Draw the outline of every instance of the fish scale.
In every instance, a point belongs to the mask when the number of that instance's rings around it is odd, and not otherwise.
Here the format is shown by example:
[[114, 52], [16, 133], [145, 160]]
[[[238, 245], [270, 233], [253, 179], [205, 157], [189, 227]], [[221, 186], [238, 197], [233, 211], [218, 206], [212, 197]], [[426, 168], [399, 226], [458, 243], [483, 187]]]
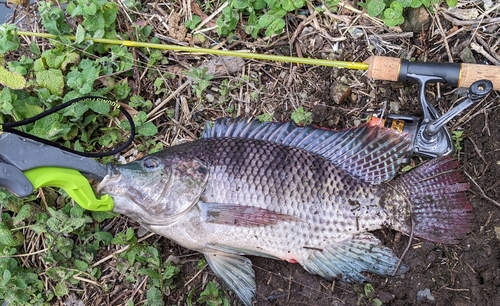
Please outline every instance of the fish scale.
[[244, 255], [263, 256], [301, 264], [308, 272], [330, 279], [338, 277], [346, 281], [366, 281], [366, 272], [383, 275], [402, 274], [408, 270], [408, 266], [398, 264], [398, 259], [392, 250], [382, 245], [370, 231], [387, 227], [409, 234], [414, 229], [415, 236], [442, 243], [456, 243], [470, 231], [471, 207], [465, 192], [469, 189], [462, 175], [457, 171], [458, 163], [450, 158], [436, 158], [403, 175], [394, 178], [403, 158], [408, 154], [411, 145], [409, 136], [377, 125], [366, 124], [350, 129], [335, 131], [311, 127], [299, 127], [291, 123], [274, 123], [262, 124], [255, 120], [240, 118], [235, 120], [223, 119], [208, 125], [202, 139], [177, 145], [128, 164], [110, 167], [108, 174], [98, 186], [98, 190], [113, 197], [116, 211], [136, 220], [146, 228], [175, 241], [187, 248], [203, 253], [214, 273], [237, 294], [245, 305], [251, 305], [255, 292], [254, 272], [251, 263]]
[[[282, 146], [268, 143], [257, 144], [259, 151], [249, 150], [250, 154], [242, 154], [234, 149], [235, 159], [241, 159], [242, 162], [232, 162], [227, 165], [226, 160], [219, 155], [218, 148], [249, 147], [255, 146], [257, 141], [244, 139], [219, 139], [206, 141], [206, 146], [199, 151], [211, 152], [207, 158], [213, 177], [208, 183], [202, 199], [207, 202], [244, 204], [268, 209], [278, 213], [297, 214], [304, 218], [309, 218], [306, 214], [312, 209], [325, 214], [330, 210], [337, 214], [334, 219], [342, 218], [342, 210], [350, 212], [354, 211], [352, 204], [344, 204], [362, 202], [360, 206], [373, 209], [372, 213], [376, 213], [381, 207], [377, 205], [370, 206], [369, 201], [377, 202], [375, 194], [380, 192], [380, 188], [366, 183], [361, 184], [353, 179], [343, 170], [334, 167], [324, 159], [308, 152], [299, 150], [288, 156], [284, 156], [289, 150]], [[298, 204], [300, 202], [309, 209], [299, 209]], [[375, 222], [382, 223], [386, 220], [380, 219]], [[272, 160], [279, 160], [275, 164]]]

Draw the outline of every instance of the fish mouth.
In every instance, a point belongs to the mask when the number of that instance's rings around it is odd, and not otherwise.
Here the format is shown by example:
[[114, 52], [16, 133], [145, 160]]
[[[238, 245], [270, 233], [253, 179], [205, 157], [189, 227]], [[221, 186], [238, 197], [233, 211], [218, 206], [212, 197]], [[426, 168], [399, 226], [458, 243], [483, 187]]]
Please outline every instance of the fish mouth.
[[106, 175], [101, 182], [97, 185], [96, 190], [99, 195], [101, 195], [112, 192], [115, 188], [112, 187], [117, 185], [121, 180], [123, 176], [121, 174], [114, 164], [108, 163], [106, 166], [106, 170], [107, 174]]

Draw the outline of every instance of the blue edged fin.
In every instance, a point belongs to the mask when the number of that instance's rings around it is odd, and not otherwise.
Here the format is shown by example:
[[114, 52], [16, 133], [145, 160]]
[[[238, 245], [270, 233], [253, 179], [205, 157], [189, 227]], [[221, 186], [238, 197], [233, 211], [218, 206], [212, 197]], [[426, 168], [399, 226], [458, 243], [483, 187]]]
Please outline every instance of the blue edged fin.
[[247, 258], [237, 255], [217, 252], [215, 253], [204, 253], [206, 260], [213, 271], [225, 284], [230, 289], [237, 295], [246, 306], [252, 306], [252, 300], [256, 292], [255, 273], [252, 267], [251, 261]]
[[[369, 233], [365, 233], [354, 236], [351, 240], [343, 241], [320, 250], [315, 250], [308, 258], [306, 262], [300, 262], [303, 267], [309, 272], [313, 274], [317, 274], [330, 280], [336, 277], [341, 277], [346, 281], [353, 281], [362, 282], [368, 280], [361, 272], [368, 272], [383, 275], [392, 275], [398, 263], [398, 259], [390, 248], [380, 246], [380, 242], [376, 237]], [[402, 264], [398, 269], [397, 274], [404, 274], [409, 268]]]
[[392, 179], [397, 172], [405, 156], [411, 151], [411, 135], [370, 123], [366, 123], [356, 127], [342, 130], [332, 130], [319, 128], [311, 126], [301, 127], [291, 122], [261, 123], [255, 119], [239, 117], [235, 119], [223, 118], [213, 122], [207, 122], [202, 138], [247, 138], [267, 141], [306, 150], [324, 157], [338, 167], [343, 169], [359, 180], [375, 184]]
[[201, 218], [203, 222], [215, 223], [219, 224], [250, 227], [253, 226], [262, 226], [274, 224], [280, 221], [288, 221], [299, 220], [296, 218], [289, 215], [277, 213], [267, 209], [257, 207], [232, 204], [210, 203], [199, 201], [198, 203], [201, 213]]

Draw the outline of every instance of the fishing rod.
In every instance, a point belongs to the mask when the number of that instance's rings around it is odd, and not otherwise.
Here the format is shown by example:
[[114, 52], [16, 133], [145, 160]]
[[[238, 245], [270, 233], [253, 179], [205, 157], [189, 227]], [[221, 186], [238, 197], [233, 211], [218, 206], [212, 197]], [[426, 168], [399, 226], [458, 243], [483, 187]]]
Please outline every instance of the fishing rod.
[[[362, 62], [341, 61], [273, 55], [239, 51], [232, 51], [165, 44], [150, 43], [134, 41], [87, 37], [83, 40], [99, 43], [132, 47], [154, 48], [155, 49], [226, 56], [321, 66], [367, 71], [368, 77], [378, 80], [395, 81], [411, 81], [419, 84], [419, 94], [418, 98], [423, 111], [423, 119], [413, 116], [389, 114], [379, 121], [387, 127], [411, 134], [413, 138], [413, 145], [412, 152], [428, 157], [451, 155], [454, 151], [453, 140], [445, 125], [467, 108], [480, 102], [493, 90], [500, 90], [500, 66], [495, 66], [461, 63], [439, 63], [417, 62], [396, 58], [380, 56], [373, 56]], [[466, 99], [443, 115], [426, 99], [426, 84], [439, 82], [458, 87], [469, 87], [469, 92]], [[59, 36], [46, 33], [38, 33], [22, 31], [17, 31], [18, 35], [31, 36], [55, 39]], [[76, 36], [63, 36], [69, 40], [76, 41]]]
[[[140, 47], [182, 52], [227, 56], [272, 61], [331, 67], [355, 70], [365, 70], [370, 78], [377, 80], [396, 81], [402, 82], [407, 81], [416, 81], [421, 85], [419, 81], [415, 80], [415, 76], [429, 76], [429, 82], [441, 82], [458, 87], [469, 87], [476, 81], [485, 79], [492, 81], [494, 90], [500, 90], [500, 66], [462, 63], [446, 63], [416, 62], [398, 58], [379, 56], [372, 56], [363, 62], [341, 61], [273, 55], [241, 51], [233, 51], [194, 47], [142, 42], [124, 40], [84, 37], [85, 41], [115, 45], [121, 45], [129, 47]], [[17, 31], [18, 35], [55, 39], [59, 37], [53, 34], [22, 31]], [[63, 37], [76, 42], [76, 37], [68, 35]]]

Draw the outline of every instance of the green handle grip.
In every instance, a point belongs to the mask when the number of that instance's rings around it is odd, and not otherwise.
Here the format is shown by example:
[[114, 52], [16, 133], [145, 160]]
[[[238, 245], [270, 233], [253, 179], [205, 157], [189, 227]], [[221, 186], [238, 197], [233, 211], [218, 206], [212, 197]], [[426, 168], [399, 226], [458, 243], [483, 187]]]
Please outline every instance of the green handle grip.
[[71, 169], [54, 167], [40, 167], [24, 171], [24, 175], [29, 179], [35, 189], [46, 186], [59, 187], [66, 191], [70, 197], [74, 200], [82, 207], [88, 210], [95, 211], [111, 211], [114, 206], [113, 199], [108, 195], [104, 195], [99, 199], [96, 198], [94, 192], [87, 179], [79, 171]]

